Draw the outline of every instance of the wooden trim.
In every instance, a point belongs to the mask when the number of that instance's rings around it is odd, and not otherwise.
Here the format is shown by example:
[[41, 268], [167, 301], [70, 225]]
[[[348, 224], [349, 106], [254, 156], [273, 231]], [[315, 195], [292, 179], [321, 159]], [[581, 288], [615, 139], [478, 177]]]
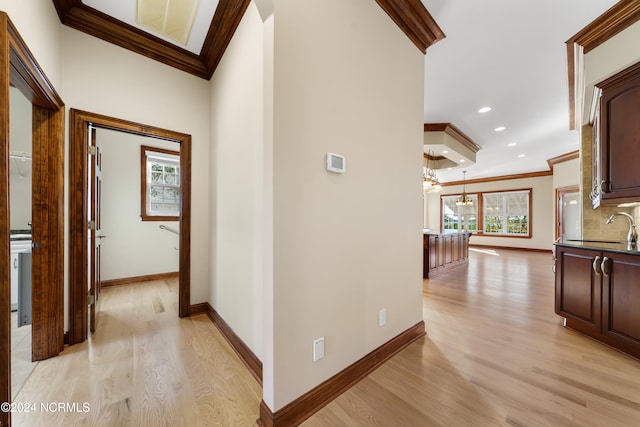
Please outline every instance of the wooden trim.
[[208, 302], [192, 305], [190, 308], [190, 315], [205, 314], [217, 328], [227, 341], [249, 370], [257, 381], [262, 385], [262, 362], [242, 340]]
[[454, 125], [450, 123], [424, 123], [424, 132], [443, 132], [451, 137], [463, 145], [467, 148], [475, 153], [477, 153], [482, 147], [474, 142], [470, 138]]
[[[0, 204], [0, 254], [8, 267], [10, 249], [9, 154], [10, 102], [10, 83], [17, 87], [32, 104], [33, 175], [34, 193], [32, 198], [33, 220], [33, 241], [40, 246], [33, 251], [32, 356], [35, 361], [56, 355], [62, 350], [64, 338], [63, 323], [64, 256], [63, 247], [64, 225], [64, 208], [63, 204], [64, 186], [63, 162], [64, 156], [64, 104], [5, 12], [0, 12], [0, 79], [2, 86], [0, 93], [0, 160], [2, 164], [0, 175], [0, 193], [2, 200]], [[0, 278], [0, 309], [4, 314], [0, 323], [0, 402], [11, 402], [10, 307], [10, 268], [3, 268]], [[0, 425], [10, 425], [10, 414], [0, 410]]]
[[198, 315], [199, 314], [205, 314], [208, 312], [208, 308], [209, 304], [205, 302], [206, 303], [202, 303], [192, 304], [190, 307], [190, 316]]
[[209, 79], [211, 78], [235, 32], [251, 0], [220, 0], [216, 10], [206, 37], [200, 55], [206, 67]]
[[470, 244], [470, 247], [493, 249], [514, 250], [520, 251], [535, 252], [552, 253], [551, 249], [528, 248], [519, 247], [501, 246], [492, 245], [474, 244]]
[[140, 146], [141, 157], [140, 170], [141, 176], [140, 185], [141, 183], [140, 212], [141, 221], [179, 221], [179, 215], [171, 216], [148, 215], [147, 211], [147, 165], [147, 151], [151, 151], [161, 153], [174, 155], [179, 158], [181, 152], [144, 145]]
[[525, 179], [549, 176], [553, 175], [553, 171], [541, 171], [537, 172], [533, 172], [518, 174], [498, 176], [494, 177], [480, 178], [470, 180], [462, 181], [453, 181], [440, 184], [444, 187], [446, 186], [461, 185], [465, 182], [467, 185], [472, 184], [491, 182], [508, 180], [519, 179]]
[[100, 285], [103, 288], [120, 286], [140, 283], [159, 280], [164, 280], [171, 279], [179, 277], [179, 272], [170, 272], [166, 273], [152, 274], [147, 275], [137, 276], [117, 279], [105, 280], [101, 280]]
[[577, 118], [582, 112], [575, 110], [579, 100], [575, 96], [581, 100], [584, 95], [575, 91], [581, 87], [579, 82], [583, 80], [583, 55], [604, 43], [640, 19], [640, 3], [636, 0], [621, 0], [603, 14], [572, 37], [566, 43], [567, 49], [568, 71], [570, 118], [570, 129], [575, 130], [578, 122]]
[[547, 162], [551, 171], [553, 172], [554, 168], [555, 165], [572, 160], [577, 159], [578, 159], [580, 154], [579, 150], [574, 150], [576, 151], [569, 152], [555, 157], [547, 160]]
[[445, 160], [447, 158], [443, 156], [433, 156], [427, 153], [423, 153], [424, 160], [425, 159], [433, 161]]
[[33, 232], [31, 237], [37, 246], [32, 251], [32, 361], [42, 360], [58, 355], [64, 348], [64, 159], [64, 142], [65, 108], [55, 110], [33, 105], [33, 157], [40, 163], [33, 168], [32, 213]]
[[418, 48], [421, 52], [426, 53], [427, 48], [445, 38], [445, 34], [441, 29], [420, 0], [375, 0], [378, 4], [391, 18]]
[[53, 0], [62, 24], [121, 47], [199, 77], [207, 79], [209, 75], [205, 62], [201, 56], [168, 42], [83, 4], [81, 0]]
[[[9, 19], [5, 12], [0, 12], [0, 29], [1, 33], [0, 42], [0, 130], [0, 159], [2, 163], [0, 185], [1, 200], [0, 205], [0, 255], [3, 265], [0, 281], [0, 311], [2, 315], [0, 325], [0, 402], [11, 402], [12, 398], [11, 387], [11, 334], [10, 277], [11, 271], [10, 264], [10, 212], [9, 179], [10, 151], [9, 140], [10, 118], [10, 46], [7, 29]], [[10, 413], [0, 410], [0, 426], [10, 425]]]
[[88, 257], [86, 241], [88, 236], [87, 227], [87, 160], [88, 126], [90, 122], [93, 127], [108, 129], [180, 143], [181, 191], [179, 282], [179, 317], [189, 317], [190, 303], [190, 243], [191, 219], [191, 136], [186, 134], [83, 111], [71, 109], [69, 121], [70, 134], [69, 139], [70, 164], [69, 187], [69, 223], [70, 227], [69, 240], [69, 329], [71, 344], [82, 342], [87, 338], [87, 272]]
[[125, 23], [83, 4], [81, 0], [53, 0], [61, 22], [70, 27], [147, 57], [204, 79], [210, 79], [225, 51], [251, 0], [220, 0], [216, 10], [202, 48], [200, 54], [196, 54]]
[[257, 424], [268, 427], [291, 426], [297, 426], [352, 386], [372, 372], [394, 355], [418, 339], [426, 335], [424, 320], [414, 325], [374, 350], [365, 356], [279, 410], [273, 413], [263, 400], [260, 405], [260, 418]]

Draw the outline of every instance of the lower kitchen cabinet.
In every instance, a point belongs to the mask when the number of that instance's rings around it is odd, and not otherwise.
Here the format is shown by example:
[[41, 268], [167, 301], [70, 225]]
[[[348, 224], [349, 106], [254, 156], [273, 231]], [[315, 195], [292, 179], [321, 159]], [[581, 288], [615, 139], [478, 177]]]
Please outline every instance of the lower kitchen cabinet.
[[640, 255], [578, 248], [556, 245], [555, 313], [566, 318], [566, 325], [636, 357], [640, 357], [640, 279]]

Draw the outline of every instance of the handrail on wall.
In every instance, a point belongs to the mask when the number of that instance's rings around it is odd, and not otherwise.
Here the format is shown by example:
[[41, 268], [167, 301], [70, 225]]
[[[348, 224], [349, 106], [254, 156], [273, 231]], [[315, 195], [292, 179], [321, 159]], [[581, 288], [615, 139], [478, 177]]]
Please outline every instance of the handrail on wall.
[[181, 234], [177, 231], [165, 226], [166, 225], [160, 225], [159, 228], [165, 230], [178, 235]]

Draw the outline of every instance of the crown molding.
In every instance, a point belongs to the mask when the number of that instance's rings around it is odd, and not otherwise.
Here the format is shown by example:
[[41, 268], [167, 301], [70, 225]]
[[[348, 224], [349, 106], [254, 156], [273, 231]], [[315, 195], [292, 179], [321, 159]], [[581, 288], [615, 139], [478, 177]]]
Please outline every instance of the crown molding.
[[419, 49], [422, 53], [426, 53], [427, 48], [446, 37], [442, 30], [420, 0], [375, 0], [380, 6]]
[[585, 54], [599, 46], [636, 22], [640, 19], [640, 2], [636, 0], [621, 0], [615, 5], [572, 37], [566, 42], [568, 66], [569, 99], [570, 117], [570, 129], [574, 131], [579, 121], [578, 117], [583, 113], [577, 110], [576, 105], [582, 105], [584, 94], [575, 92], [583, 87], [580, 83], [584, 80], [583, 58]]
[[474, 142], [470, 138], [454, 125], [450, 123], [424, 123], [424, 132], [443, 132], [459, 142], [474, 153], [477, 153], [482, 147]]
[[[81, 0], [52, 0], [62, 24], [80, 31], [196, 76], [206, 79], [210, 79], [221, 59], [251, 0], [220, 0], [199, 55], [157, 37], [83, 4]], [[380, 6], [424, 54], [427, 48], [445, 37], [442, 31], [420, 0], [376, 0]]]
[[220, 0], [202, 48], [199, 55], [177, 46], [83, 4], [81, 0], [53, 0], [56, 9], [61, 22], [70, 27], [103, 40], [204, 79], [210, 79], [251, 0]]
[[568, 161], [579, 158], [579, 150], [574, 150], [576, 151], [569, 152], [555, 157], [547, 160], [547, 162], [551, 171], [553, 172], [554, 168], [555, 165]]
[[500, 181], [510, 180], [517, 179], [524, 179], [541, 177], [554, 175], [552, 171], [540, 171], [538, 172], [533, 172], [518, 174], [507, 175], [492, 177], [472, 179], [469, 179], [462, 181], [440, 182], [442, 187], [449, 186], [467, 184], [465, 185], [480, 183]]

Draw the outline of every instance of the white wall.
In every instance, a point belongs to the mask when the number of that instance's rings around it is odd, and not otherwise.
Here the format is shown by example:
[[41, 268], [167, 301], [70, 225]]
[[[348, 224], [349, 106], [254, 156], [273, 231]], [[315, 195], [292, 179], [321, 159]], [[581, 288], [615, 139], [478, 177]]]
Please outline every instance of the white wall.
[[179, 271], [179, 236], [158, 228], [162, 224], [178, 232], [179, 228], [178, 220], [172, 222], [142, 221], [140, 217], [141, 179], [140, 145], [179, 151], [180, 147], [178, 143], [165, 141], [111, 130], [98, 129], [96, 138], [102, 149], [102, 210], [101, 222], [102, 234], [108, 237], [101, 240], [101, 280], [113, 280], [154, 274], [175, 272]]
[[[422, 167], [424, 56], [376, 3], [368, 0], [275, 0], [274, 5], [273, 214], [274, 261], [273, 366], [265, 368], [265, 380], [273, 382], [273, 391], [265, 386], [263, 398], [274, 412], [422, 319], [421, 297], [422, 293], [421, 178]], [[347, 171], [342, 176], [325, 171], [325, 156], [328, 151], [346, 155]], [[325, 336], [326, 356], [316, 363], [312, 362], [312, 340]], [[378, 327], [378, 310], [387, 309], [388, 324]]]
[[[466, 193], [514, 190], [532, 188], [532, 219], [531, 224], [532, 238], [499, 237], [487, 237], [476, 234], [471, 238], [470, 244], [550, 250], [554, 239], [554, 197], [553, 176], [544, 176], [531, 178], [466, 184]], [[428, 217], [427, 226], [437, 232], [441, 232], [440, 209], [441, 209], [440, 194], [431, 193], [427, 195]], [[445, 186], [446, 195], [462, 194], [462, 185], [456, 186]]]
[[47, 77], [59, 93], [61, 93], [62, 70], [61, 53], [61, 30], [62, 26], [52, 1], [36, 0], [0, 0], [0, 10], [6, 12]]
[[263, 24], [255, 5], [251, 2], [211, 81], [211, 136], [212, 146], [210, 157], [212, 168], [210, 179], [212, 224], [209, 237], [212, 242], [210, 260], [212, 272], [209, 288], [209, 301], [214, 308], [260, 359], [263, 355], [263, 332], [262, 328], [263, 300], [263, 260], [262, 255], [264, 230], [263, 219], [264, 214], [263, 187]]
[[208, 300], [209, 256], [209, 142], [209, 82], [108, 43], [65, 26], [62, 31], [63, 98], [68, 108], [74, 108], [163, 128], [192, 135], [192, 170], [191, 300], [192, 304]]
[[581, 180], [580, 163], [580, 159], [576, 158], [571, 160], [554, 165], [553, 174], [553, 189], [579, 185]]
[[[32, 197], [32, 160], [28, 158], [22, 159], [11, 158], [9, 163], [10, 173], [10, 230], [29, 230], [28, 222], [32, 219], [31, 213]], [[30, 101], [25, 98], [17, 88], [11, 86], [10, 91], [10, 151], [32, 153], [32, 107]]]

